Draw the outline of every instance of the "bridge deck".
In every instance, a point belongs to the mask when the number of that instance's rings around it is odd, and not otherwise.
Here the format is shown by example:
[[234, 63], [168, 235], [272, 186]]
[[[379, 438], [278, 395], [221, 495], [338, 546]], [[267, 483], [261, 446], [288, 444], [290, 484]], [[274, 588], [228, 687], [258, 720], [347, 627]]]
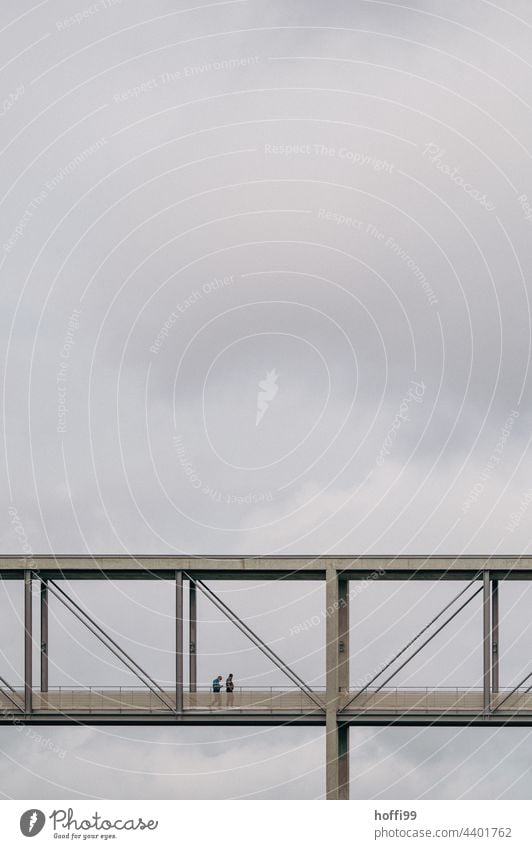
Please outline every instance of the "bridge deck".
[[[96, 688], [78, 689], [58, 688], [47, 693], [33, 692], [32, 715], [24, 713], [24, 691], [18, 688], [9, 694], [19, 707], [15, 707], [5, 693], [0, 693], [0, 722], [27, 721], [53, 722], [65, 718], [80, 722], [117, 719], [128, 717], [132, 720], [175, 719], [175, 693], [167, 690], [162, 694], [166, 704], [153, 692], [138, 688]], [[423, 724], [465, 724], [469, 722], [488, 721], [483, 709], [483, 694], [479, 690], [397, 689], [378, 692], [368, 692], [359, 696], [346, 708], [347, 703], [355, 693], [341, 694], [338, 699], [338, 718], [354, 724], [393, 724], [400, 720]], [[273, 724], [299, 719], [314, 724], [325, 724], [325, 695], [322, 691], [313, 694], [321, 706], [316, 705], [309, 695], [295, 690], [247, 690], [241, 689], [231, 696], [225, 693], [215, 694], [208, 692], [184, 693], [184, 715], [190, 723], [195, 719], [201, 724], [219, 724], [220, 719], [251, 723], [269, 718]], [[524, 691], [515, 693], [508, 698], [505, 691], [493, 696], [489, 721], [504, 724], [508, 722], [532, 725], [532, 694]]]

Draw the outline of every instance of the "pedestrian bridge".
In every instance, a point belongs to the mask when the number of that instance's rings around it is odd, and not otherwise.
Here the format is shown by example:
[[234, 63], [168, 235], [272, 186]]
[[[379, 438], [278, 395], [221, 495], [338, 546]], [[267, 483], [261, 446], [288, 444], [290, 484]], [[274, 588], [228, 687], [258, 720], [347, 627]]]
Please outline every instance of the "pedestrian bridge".
[[[244, 557], [191, 556], [43, 556], [26, 557], [0, 556], [0, 578], [23, 583], [23, 628], [19, 631], [24, 650], [24, 687], [0, 677], [0, 724], [78, 725], [317, 726], [324, 728], [326, 799], [349, 798], [349, 729], [351, 725], [382, 726], [532, 726], [532, 669], [509, 691], [500, 687], [499, 582], [532, 580], [532, 557], [458, 556], [307, 556]], [[251, 628], [245, 616], [238, 615], [212, 587], [219, 581], [277, 581], [280, 594], [285, 581], [300, 580], [322, 582], [322, 612], [325, 690], [309, 684], [277, 652], [279, 640], [272, 646]], [[355, 622], [350, 617], [350, 599], [363, 591], [369, 581], [459, 581], [460, 589], [382, 666], [378, 666], [374, 675], [350, 691], [350, 634]], [[108, 581], [137, 580], [163, 581], [174, 596], [175, 671], [170, 682], [161, 686], [117, 641], [110, 630], [87, 610], [68, 584], [96, 580]], [[215, 694], [198, 685], [198, 659], [204, 650], [197, 617], [198, 594], [245, 637], [283, 677], [284, 687], [237, 688], [232, 698], [226, 693]], [[391, 688], [407, 665], [477, 599], [481, 610], [471, 615], [478, 622], [478, 644], [483, 663], [478, 671], [482, 688]], [[138, 686], [49, 686], [49, 608], [52, 603], [56, 612], [78, 621], [128, 672]], [[40, 620], [37, 634], [32, 607], [37, 586], [40, 594]], [[34, 674], [34, 657], [40, 644], [40, 676]], [[438, 665], [434, 664], [429, 679], [437, 681]], [[183, 605], [188, 586], [188, 607]]]
[[[181, 720], [189, 724], [229, 724], [235, 721], [251, 724], [325, 724], [326, 695], [324, 690], [317, 689], [310, 692], [279, 687], [261, 688], [235, 688], [233, 695], [223, 692], [216, 695], [206, 688], [183, 693], [183, 712], [176, 712], [176, 693], [169, 690], [153, 691], [139, 687], [76, 687], [66, 686], [33, 693], [31, 714], [24, 712], [24, 688], [0, 691], [0, 722], [34, 721], [39, 724], [62, 722], [101, 724], [127, 718], [133, 724], [174, 723]], [[339, 693], [336, 706], [338, 720], [351, 724], [377, 724], [381, 722], [403, 724], [477, 724], [481, 723], [512, 724], [529, 723], [532, 715], [532, 694], [528, 691], [502, 691], [492, 695], [490, 710], [485, 712], [482, 688], [392, 688], [360, 693], [356, 691]]]

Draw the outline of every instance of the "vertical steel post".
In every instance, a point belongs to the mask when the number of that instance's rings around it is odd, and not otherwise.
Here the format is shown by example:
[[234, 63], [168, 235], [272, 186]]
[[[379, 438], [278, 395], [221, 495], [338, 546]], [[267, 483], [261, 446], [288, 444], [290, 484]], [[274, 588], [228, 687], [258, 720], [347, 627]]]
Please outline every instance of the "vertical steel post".
[[495, 695], [499, 693], [499, 584], [498, 580], [492, 580], [492, 621], [491, 625], [492, 641], [492, 691]]
[[191, 693], [197, 693], [197, 593], [195, 581], [191, 580], [189, 582], [189, 688]]
[[26, 713], [32, 712], [32, 579], [30, 570], [25, 570], [24, 573], [24, 708]]
[[40, 631], [41, 643], [40, 666], [40, 676], [41, 692], [48, 693], [48, 599], [48, 585], [47, 578], [41, 579], [40, 596], [40, 610], [41, 620]]
[[176, 711], [180, 713], [183, 711], [183, 574], [181, 570], [175, 572], [176, 594]]
[[483, 571], [483, 701], [484, 713], [488, 714], [490, 710], [491, 694], [491, 640], [490, 617], [490, 579], [489, 570]]

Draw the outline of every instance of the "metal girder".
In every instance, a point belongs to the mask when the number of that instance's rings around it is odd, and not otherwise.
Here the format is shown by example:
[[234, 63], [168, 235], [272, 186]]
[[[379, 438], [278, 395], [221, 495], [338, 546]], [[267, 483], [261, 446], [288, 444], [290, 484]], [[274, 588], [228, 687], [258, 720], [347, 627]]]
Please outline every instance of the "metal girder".
[[48, 580], [48, 590], [107, 648], [158, 698], [173, 712], [175, 708], [168, 702], [160, 685], [146, 672], [142, 668], [131, 656], [122, 649], [116, 641], [107, 634], [101, 626], [97, 623], [62, 589], [56, 585], [54, 581]]
[[0, 675], [0, 681], [5, 687], [0, 686], [0, 693], [6, 697], [10, 703], [14, 705], [18, 710], [24, 713], [25, 707], [24, 705], [17, 702], [15, 697], [17, 694], [14, 688]]
[[[321, 709], [323, 709], [322, 705], [316, 698], [312, 690], [300, 676], [290, 668], [256, 633], [205, 584], [199, 579], [194, 582], [202, 593], [264, 654], [275, 665], [300, 689]], [[184, 573], [190, 581], [195, 581], [192, 577], [186, 573]]]
[[[358, 697], [398, 659], [424, 633], [429, 629], [457, 599], [468, 590], [472, 582], [463, 590], [450, 602], [411, 640], [371, 679], [369, 683], [355, 694], [344, 707], [344, 712], [349, 706]], [[378, 686], [375, 692], [382, 690], [393, 678], [400, 671], [454, 619], [479, 593], [483, 591], [482, 587], [475, 592], [441, 625], [383, 682]]]
[[[521, 686], [529, 680], [532, 676], [532, 672], [530, 672], [494, 707], [494, 710], [499, 711], [503, 704], [513, 695], [519, 690]], [[529, 692], [532, 687], [532, 683], [525, 691], [525, 693]]]

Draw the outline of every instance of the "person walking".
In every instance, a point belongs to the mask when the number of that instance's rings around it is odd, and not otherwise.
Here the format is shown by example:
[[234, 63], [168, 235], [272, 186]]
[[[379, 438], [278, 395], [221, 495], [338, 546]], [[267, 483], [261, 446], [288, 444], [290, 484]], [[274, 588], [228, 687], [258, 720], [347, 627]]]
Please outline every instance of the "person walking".
[[229, 708], [233, 707], [234, 701], [234, 686], [233, 675], [231, 672], [226, 680], [227, 705]]
[[213, 697], [211, 702], [211, 706], [219, 706], [219, 699], [216, 695], [221, 693], [222, 683], [223, 679], [221, 675], [218, 675], [214, 680], [213, 678], [212, 687]]

